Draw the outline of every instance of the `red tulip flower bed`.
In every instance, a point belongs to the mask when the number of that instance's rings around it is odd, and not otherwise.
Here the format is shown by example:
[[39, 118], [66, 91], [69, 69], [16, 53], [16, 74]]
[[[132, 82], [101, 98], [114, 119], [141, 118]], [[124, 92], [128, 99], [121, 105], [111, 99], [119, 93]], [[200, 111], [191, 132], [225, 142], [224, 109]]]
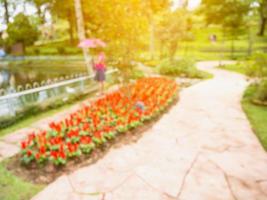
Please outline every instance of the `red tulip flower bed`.
[[77, 158], [84, 154], [90, 154], [93, 150], [119, 135], [143, 125], [145, 122], [150, 121], [161, 114], [176, 98], [178, 87], [174, 81], [166, 78], [143, 78], [128, 86], [111, 93], [99, 99], [71, 114], [60, 122], [54, 122], [50, 124], [50, 129], [30, 134], [26, 140], [21, 143], [21, 159], [22, 163], [28, 165], [35, 162], [41, 164], [51, 162], [55, 165], [63, 165], [73, 158]]

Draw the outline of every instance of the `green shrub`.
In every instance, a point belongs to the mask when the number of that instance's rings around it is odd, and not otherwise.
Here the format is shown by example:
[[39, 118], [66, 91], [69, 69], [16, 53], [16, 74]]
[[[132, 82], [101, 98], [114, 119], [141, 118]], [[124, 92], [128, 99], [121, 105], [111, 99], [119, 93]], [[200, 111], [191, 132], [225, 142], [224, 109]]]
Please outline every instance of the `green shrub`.
[[220, 68], [237, 72], [244, 74], [250, 77], [267, 77], [267, 55], [262, 53], [257, 53], [250, 57], [249, 60], [245, 61], [241, 61], [234, 64], [224, 65], [220, 67]]
[[62, 55], [66, 54], [66, 49], [63, 47], [57, 47], [58, 54]]
[[168, 59], [166, 59], [161, 62], [158, 68], [160, 74], [162, 75], [173, 76], [177, 76], [191, 78], [201, 78], [199, 79], [207, 78], [210, 76], [205, 72], [199, 70], [195, 67], [195, 63], [193, 60], [189, 59], [183, 59], [171, 61]]
[[143, 71], [137, 69], [133, 69], [131, 74], [130, 79], [139, 79], [144, 77], [145, 76]]
[[40, 54], [40, 50], [38, 48], [34, 48], [34, 53], [35, 55], [39, 55]]
[[257, 77], [266, 77], [267, 75], [267, 55], [263, 53], [258, 53], [254, 54], [251, 58], [253, 62], [251, 67]]
[[143, 63], [145, 66], [152, 67], [156, 67], [159, 63], [159, 61], [157, 60], [145, 60], [147, 61], [143, 61]]
[[254, 100], [258, 102], [267, 103], [267, 79], [263, 79], [265, 80], [262, 80], [260, 84], [258, 85], [254, 98]]

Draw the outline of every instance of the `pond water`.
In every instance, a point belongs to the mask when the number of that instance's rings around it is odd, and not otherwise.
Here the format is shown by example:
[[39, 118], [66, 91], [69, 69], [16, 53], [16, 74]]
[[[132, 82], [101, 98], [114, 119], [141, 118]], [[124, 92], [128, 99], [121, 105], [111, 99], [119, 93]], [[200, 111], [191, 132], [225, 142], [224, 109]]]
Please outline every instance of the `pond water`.
[[47, 82], [48, 80], [53, 81], [60, 81], [74, 78], [87, 75], [87, 71], [85, 66], [78, 64], [76, 65], [75, 63], [66, 65], [62, 64], [56, 65], [56, 63], [44, 65], [32, 64], [28, 65], [24, 63], [20, 64], [5, 63], [1, 62], [0, 65], [0, 89], [4, 89], [7, 90], [13, 88], [17, 89], [19, 85], [25, 88], [26, 84], [32, 85], [37, 82], [40, 86], [42, 82]]

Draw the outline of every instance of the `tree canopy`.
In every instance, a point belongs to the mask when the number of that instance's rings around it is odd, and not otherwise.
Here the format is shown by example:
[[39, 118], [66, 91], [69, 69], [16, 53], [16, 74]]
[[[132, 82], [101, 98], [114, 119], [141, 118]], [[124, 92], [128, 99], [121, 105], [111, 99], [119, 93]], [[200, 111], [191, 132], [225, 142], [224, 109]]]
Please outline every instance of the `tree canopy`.
[[14, 21], [15, 22], [9, 23], [7, 30], [8, 36], [8, 41], [10, 44], [21, 43], [22, 43], [24, 47], [32, 44], [38, 39], [38, 31], [36, 27], [32, 24], [30, 22], [29, 18], [25, 15], [23, 13], [19, 13], [19, 14], [15, 16]]

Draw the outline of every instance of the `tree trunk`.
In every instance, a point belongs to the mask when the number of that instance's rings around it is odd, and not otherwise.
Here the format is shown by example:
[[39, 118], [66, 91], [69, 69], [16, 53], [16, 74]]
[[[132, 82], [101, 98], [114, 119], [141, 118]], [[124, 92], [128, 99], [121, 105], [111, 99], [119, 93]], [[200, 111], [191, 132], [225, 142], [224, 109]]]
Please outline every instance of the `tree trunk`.
[[267, 18], [262, 17], [261, 19], [260, 28], [258, 35], [260, 36], [264, 36], [266, 24], [267, 22]]
[[[75, 6], [75, 10], [77, 23], [77, 27], [78, 35], [80, 42], [86, 39], [85, 34], [84, 24], [82, 11], [81, 6], [81, 1], [79, 0], [74, 0]], [[90, 60], [91, 60], [88, 53], [88, 49], [87, 48], [83, 48], [83, 53], [85, 61], [87, 68], [89, 74], [92, 74], [92, 68]]]
[[40, 5], [35, 5], [37, 10], [37, 14], [40, 20], [40, 23], [43, 24], [44, 24], [45, 20], [45, 18], [42, 12], [41, 7]]
[[248, 55], [249, 57], [252, 53], [253, 45], [253, 39], [252, 32], [250, 27], [248, 27]]
[[68, 11], [68, 19], [69, 27], [68, 31], [69, 29], [69, 34], [70, 44], [74, 44], [74, 28], [73, 17], [71, 13], [72, 13], [70, 9]]
[[4, 3], [5, 13], [5, 19], [7, 25], [9, 23], [9, 19], [10, 15], [9, 17], [8, 3], [7, 0], [4, 0], [3, 3]]
[[267, 22], [267, 0], [262, 0], [259, 4], [259, 9], [260, 21], [261, 19], [260, 24], [260, 29], [258, 35], [260, 36], [264, 36], [266, 24]]

